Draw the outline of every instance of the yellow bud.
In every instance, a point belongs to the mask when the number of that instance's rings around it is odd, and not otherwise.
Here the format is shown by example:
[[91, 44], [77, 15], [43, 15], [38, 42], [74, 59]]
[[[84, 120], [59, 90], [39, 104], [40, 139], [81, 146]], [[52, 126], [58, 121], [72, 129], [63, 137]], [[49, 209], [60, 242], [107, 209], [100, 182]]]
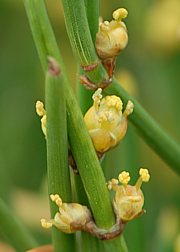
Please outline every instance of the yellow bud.
[[51, 200], [59, 207], [59, 212], [56, 213], [54, 219], [52, 219], [48, 221], [44, 219], [41, 220], [41, 225], [45, 228], [49, 228], [53, 225], [57, 227], [60, 231], [67, 233], [72, 233], [83, 228], [87, 222], [88, 223], [92, 218], [91, 213], [87, 207], [79, 204], [77, 203], [63, 203], [61, 198], [60, 198], [58, 194], [54, 194], [56, 195], [50, 195]]
[[76, 227], [81, 228], [91, 219], [91, 214], [87, 207], [76, 203], [72, 203], [66, 204], [68, 203], [63, 203], [57, 214], [56, 212], [55, 218], [56, 226], [62, 231], [67, 233], [71, 233], [76, 231], [76, 228], [73, 227], [74, 223]]
[[122, 186], [119, 186], [116, 192], [114, 200], [114, 206], [116, 213], [119, 217], [122, 220], [126, 222], [127, 221], [129, 221], [135, 218], [142, 212], [142, 208], [144, 203], [144, 197], [142, 191], [140, 190], [137, 191], [135, 186], [127, 185], [125, 188], [122, 184]]
[[118, 185], [118, 181], [116, 179], [112, 179], [112, 180], [108, 182], [108, 189], [110, 190], [114, 190], [115, 192], [115, 196], [113, 202], [114, 207], [117, 217], [121, 219], [122, 221], [126, 222], [131, 220], [137, 217], [143, 213], [144, 211], [142, 208], [144, 204], [144, 196], [140, 188], [140, 186], [142, 183], [142, 179], [147, 182], [148, 181], [150, 177], [147, 169], [140, 169], [140, 177], [135, 185], [136, 186], [128, 185], [129, 180], [130, 182], [130, 177], [129, 173], [124, 171], [120, 173], [118, 178], [122, 185]]
[[132, 111], [132, 105], [130, 110], [126, 108], [124, 113], [122, 113], [123, 104], [120, 98], [114, 95], [102, 98], [101, 91], [102, 93], [102, 89], [98, 89], [93, 96], [94, 103], [92, 107], [86, 112], [84, 119], [95, 148], [97, 152], [104, 153], [109, 149], [117, 145], [122, 139], [126, 133], [127, 129], [127, 117]]
[[128, 37], [127, 30], [125, 24], [120, 20], [127, 16], [127, 10], [121, 8], [113, 12], [113, 18], [115, 19], [110, 22], [106, 21], [102, 22], [99, 26], [99, 30], [96, 36], [96, 49], [99, 57], [104, 60], [104, 59], [113, 58], [117, 56], [126, 46], [128, 41]]

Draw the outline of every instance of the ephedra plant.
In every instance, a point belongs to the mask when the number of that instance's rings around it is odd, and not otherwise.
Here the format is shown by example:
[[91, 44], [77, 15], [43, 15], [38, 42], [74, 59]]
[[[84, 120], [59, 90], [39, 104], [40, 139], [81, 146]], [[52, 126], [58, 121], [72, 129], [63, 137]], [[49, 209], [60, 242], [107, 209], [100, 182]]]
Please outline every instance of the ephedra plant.
[[[41, 118], [41, 125], [47, 147], [47, 165], [48, 191], [51, 214], [51, 218], [47, 220], [42, 217], [41, 222], [42, 227], [47, 229], [52, 228], [52, 246], [48, 247], [49, 251], [118, 251], [125, 252], [129, 250], [123, 235], [126, 224], [136, 218], [140, 218], [145, 211], [143, 207], [144, 203], [144, 195], [141, 189], [142, 182], [148, 182], [150, 178], [148, 169], [140, 167], [139, 172], [139, 177], [134, 185], [129, 185], [130, 173], [119, 168], [119, 177], [107, 181], [101, 166], [104, 157], [109, 150], [116, 147], [126, 135], [129, 121], [133, 124], [146, 142], [175, 172], [179, 174], [180, 162], [180, 151], [177, 145], [159, 126], [134, 98], [125, 91], [114, 77], [116, 59], [126, 47], [128, 43], [128, 30], [125, 24], [125, 19], [129, 13], [123, 7], [113, 11], [111, 22], [99, 19], [99, 4], [97, 0], [62, 0], [65, 22], [70, 43], [79, 66], [78, 78], [79, 92], [78, 96], [79, 104], [72, 90], [68, 72], [57, 44], [48, 16], [44, 0], [24, 0], [25, 7], [33, 37], [44, 73], [45, 79], [45, 100], [36, 102], [36, 112]], [[6, 218], [6, 207], [2, 201], [0, 205], [0, 218], [4, 220], [1, 225], [5, 227], [5, 233], [11, 239], [12, 230], [18, 230], [18, 238], [12, 240], [14, 247], [20, 251], [35, 248], [37, 244], [21, 224], [9, 214], [9, 218]]]

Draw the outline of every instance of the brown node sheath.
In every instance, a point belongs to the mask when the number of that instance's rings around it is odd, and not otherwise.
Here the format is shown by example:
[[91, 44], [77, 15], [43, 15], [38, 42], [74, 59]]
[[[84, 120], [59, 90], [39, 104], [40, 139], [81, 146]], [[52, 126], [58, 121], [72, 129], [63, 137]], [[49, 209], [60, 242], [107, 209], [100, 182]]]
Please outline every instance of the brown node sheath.
[[94, 71], [92, 70], [96, 69], [99, 63], [94, 63], [90, 65], [83, 65], [85, 66], [81, 65], [81, 66], [84, 71], [87, 72]]
[[103, 89], [107, 87], [112, 81], [112, 78], [108, 78], [108, 79], [102, 81], [101, 83], [97, 84], [91, 81], [88, 77], [84, 75], [80, 75], [79, 77], [80, 81], [80, 84], [82, 84], [87, 88], [85, 89], [92, 90], [96, 90], [97, 88], [101, 88]]
[[48, 71], [51, 75], [56, 76], [58, 76], [61, 72], [58, 62], [52, 57], [50, 55], [48, 58]]
[[102, 240], [109, 240], [114, 238], [120, 235], [121, 235], [124, 230], [126, 224], [120, 221], [116, 221], [118, 222], [114, 225], [108, 230], [102, 229], [97, 227], [93, 220], [89, 222], [87, 223], [83, 229], [85, 231], [93, 235]]
[[103, 60], [102, 59], [102, 63], [105, 68], [107, 72], [109, 77], [112, 78], [114, 73], [115, 66], [116, 58], [111, 58]]

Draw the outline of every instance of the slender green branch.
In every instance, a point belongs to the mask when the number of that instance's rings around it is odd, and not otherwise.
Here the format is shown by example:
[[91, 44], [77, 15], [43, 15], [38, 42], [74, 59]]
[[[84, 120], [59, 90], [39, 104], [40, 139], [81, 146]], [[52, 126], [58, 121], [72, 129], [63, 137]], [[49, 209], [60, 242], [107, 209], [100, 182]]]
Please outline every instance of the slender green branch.
[[[93, 41], [88, 27], [88, 23], [86, 15], [83, 14], [87, 12], [86, 11], [84, 1], [85, 0], [76, 0], [76, 3], [72, 0], [62, 0], [62, 2], [64, 9], [64, 13], [67, 30], [69, 37], [74, 53], [76, 56], [78, 60], [80, 65], [85, 66], [97, 65], [97, 67], [93, 70], [89, 72], [89, 78], [95, 80], [96, 83], [100, 83], [104, 80], [109, 78], [105, 70], [99, 62], [99, 60], [96, 54], [94, 47]], [[87, 47], [87, 44], [91, 46]]]
[[[85, 4], [90, 31], [93, 42], [94, 44], [95, 42], [97, 29], [98, 29], [99, 6], [99, 2], [98, 0], [94, 0], [90, 1], [89, 0], [85, 0]], [[89, 234], [82, 232], [81, 235], [81, 240], [82, 238], [81, 245], [82, 251], [91, 252], [91, 251], [96, 252], [104, 251], [103, 250], [103, 243], [95, 237], [93, 237]], [[89, 90], [84, 89], [83, 85], [80, 84], [79, 78], [78, 76], [77, 83], [78, 95], [78, 99], [83, 116], [87, 110], [92, 104], [92, 96], [93, 92]], [[84, 195], [82, 182], [81, 179], [76, 177], [76, 187], [78, 199], [80, 202], [86, 205], [88, 204], [87, 201], [87, 197], [81, 197]], [[83, 74], [83, 71], [79, 67], [77, 77], [79, 74]]]
[[128, 249], [124, 238], [122, 235], [116, 238], [117, 239], [107, 241], [103, 241], [104, 245], [104, 252], [118, 251], [121, 252], [128, 252]]
[[[84, 0], [86, 9], [88, 23], [92, 40], [95, 45], [96, 36], [97, 30], [98, 32], [99, 14], [99, 0]], [[85, 114], [85, 113], [92, 103], [92, 97], [93, 91], [88, 90], [84, 88], [84, 86], [79, 83], [79, 76], [77, 81], [78, 83], [78, 98], [80, 105], [82, 113]], [[84, 74], [82, 70], [80, 68], [79, 71], [79, 75]]]
[[[88, 22], [89, 27], [92, 40], [95, 45], [96, 36], [97, 30], [98, 32], [99, 13], [99, 0], [84, 0], [85, 4]], [[92, 97], [93, 91], [88, 90], [84, 88], [84, 86], [79, 83], [79, 76], [77, 81], [78, 83], [78, 98], [80, 105], [82, 113], [85, 114], [85, 113], [92, 103]], [[79, 71], [79, 75], [84, 74], [82, 70], [80, 68]]]
[[80, 109], [69, 85], [68, 80], [65, 74], [65, 69], [63, 65], [61, 56], [56, 43], [55, 39], [46, 11], [43, 0], [25, 0], [25, 5], [36, 46], [42, 63], [43, 68], [46, 72], [47, 66], [47, 56], [52, 55], [58, 62], [62, 71], [62, 76], [64, 76], [66, 101], [68, 125], [69, 142], [82, 179], [85, 190], [97, 225], [101, 227], [108, 228], [113, 225], [115, 220], [113, 211], [106, 185], [104, 176], [102, 171], [90, 137], [85, 125]]
[[[83, 74], [83, 72], [79, 66], [79, 68], [77, 74], [77, 83], [78, 95], [78, 99], [83, 116], [87, 110], [91, 105], [92, 103], [92, 97], [93, 92], [89, 90], [84, 89], [83, 85], [80, 84], [79, 78], [79, 74]], [[100, 10], [97, 8], [98, 0], [92, 1], [84, 0], [88, 18], [88, 24], [91, 19], [91, 24], [90, 31], [92, 39], [93, 39], [93, 43], [95, 42], [96, 32], [94, 28], [95, 25], [96, 27], [96, 13]], [[82, 251], [84, 251], [91, 252], [89, 251], [99, 252], [100, 242], [96, 237], [92, 237], [92, 236], [82, 231], [81, 236], [81, 240], [82, 238], [81, 245]], [[86, 205], [88, 204], [88, 200], [86, 196], [83, 192], [83, 187], [81, 179], [76, 177], [76, 186], [77, 194], [79, 202]], [[91, 8], [91, 13], [90, 11]]]
[[[60, 113], [63, 113], [64, 123], [66, 120], [64, 114], [64, 105], [60, 108], [58, 104], [57, 108], [61, 110], [57, 112], [57, 116], [52, 112], [52, 116], [57, 117], [56, 120], [58, 119], [57, 125], [59, 125], [59, 129], [56, 128], [58, 127], [52, 128], [50, 139], [49, 136], [47, 141], [48, 155], [48, 171], [49, 193], [59, 193], [63, 199], [69, 201], [70, 199], [70, 190], [68, 169], [67, 162], [67, 148], [63, 148], [67, 145], [66, 125], [62, 125], [60, 122]], [[55, 58], [59, 54], [59, 50], [50, 25], [48, 22], [44, 23], [47, 18], [46, 9], [45, 11], [44, 1], [32, 0], [24, 0], [25, 8], [27, 13], [34, 38], [36, 40], [38, 52], [40, 56], [41, 63], [43, 67], [45, 74], [48, 69], [48, 57], [50, 56]], [[61, 250], [66, 251], [71, 251], [74, 241], [73, 236], [68, 236], [64, 234], [60, 234], [54, 227], [52, 237], [55, 249], [57, 251]], [[55, 97], [52, 97], [52, 107], [54, 102], [64, 102], [63, 96], [55, 94]], [[54, 205], [51, 204], [51, 212], [53, 218], [57, 209]], [[62, 80], [63, 70], [61, 66], [61, 82]], [[61, 93], [63, 83], [62, 81], [60, 91]], [[55, 134], [57, 134], [57, 139], [54, 138]], [[46, 33], [46, 38], [44, 38], [44, 33]], [[46, 40], [46, 44], [41, 42]], [[59, 155], [62, 158], [59, 161]], [[56, 132], [53, 136], [54, 129]], [[55, 46], [51, 47], [53, 43]], [[52, 162], [55, 160], [56, 164]], [[48, 107], [48, 101], [47, 104]]]
[[[130, 118], [131, 122], [137, 127], [139, 132], [143, 138], [148, 144], [166, 163], [170, 165], [173, 170], [180, 175], [180, 149], [177, 145], [172, 138], [170, 138], [167, 134], [151, 117], [141, 106], [138, 102], [127, 94], [120, 86], [115, 80], [111, 86], [107, 89], [107, 93], [115, 94], [120, 96], [126, 101], [131, 98], [135, 105], [135, 109], [133, 114]], [[83, 22], [86, 18], [86, 13], [83, 8], [80, 8], [77, 6], [82, 5], [82, 0], [77, 0], [75, 5], [72, 9], [73, 0], [62, 0], [66, 19], [66, 26], [72, 47], [76, 55], [78, 55], [78, 60], [80, 64], [85, 56], [88, 61], [90, 57], [89, 55], [91, 51], [94, 58], [94, 46], [92, 42], [88, 39], [83, 38], [85, 35], [89, 36], [89, 30], [87, 22]], [[93, 82], [98, 84], [97, 79], [96, 81], [97, 76], [102, 76], [102, 80], [106, 78], [103, 68], [98, 67], [94, 73], [95, 76], [91, 76], [91, 72], [86, 72], [87, 77], [91, 79]], [[83, 47], [75, 46], [74, 41], [78, 36], [79, 44], [83, 43]], [[72, 18], [77, 16], [82, 17], [78, 19], [74, 18], [73, 21]], [[91, 64], [92, 63], [91, 59], [87, 64]], [[88, 55], [87, 53], [86, 48], [88, 48]], [[74, 24], [70, 25], [72, 21], [73, 23]], [[86, 30], [86, 33], [83, 31]], [[87, 54], [87, 58], [85, 55]]]
[[68, 128], [69, 140], [72, 152], [79, 170], [82, 181], [95, 219], [98, 226], [107, 228], [111, 226], [114, 222], [114, 217], [110, 201], [108, 192], [106, 187], [105, 180], [101, 167], [88, 132], [85, 125], [82, 114], [79, 108], [72, 92], [67, 92], [67, 96], [68, 122]]
[[53, 31], [50, 24], [48, 19], [44, 1], [40, 0], [24, 0], [24, 3], [29, 22], [33, 37], [36, 43], [36, 46], [41, 64], [44, 71], [46, 73], [48, 69], [48, 57], [50, 56], [54, 58], [60, 62], [62, 74], [60, 75], [64, 75], [65, 70], [63, 67], [62, 61]]
[[[64, 80], [61, 76], [61, 73], [54, 73], [56, 71], [61, 71], [56, 64], [54, 59], [51, 59], [52, 62], [49, 64], [54, 64], [48, 71], [46, 75], [46, 89], [45, 95], [46, 99], [46, 112], [47, 116], [46, 120], [47, 130], [47, 161], [48, 167], [49, 193], [57, 193], [61, 192], [61, 196], [63, 200], [68, 202], [71, 201], [71, 191], [70, 178], [68, 166], [68, 155], [67, 148], [68, 150], [67, 137], [66, 114], [66, 107], [64, 89]], [[55, 70], [53, 72], [52, 67], [59, 69], [59, 70]]]
[[[83, 244], [82, 243], [83, 249], [83, 251], [90, 251], [90, 248], [91, 250], [93, 245], [93, 251], [101, 251], [105, 252], [114, 251], [121, 251], [126, 252], [127, 250], [126, 244], [122, 235], [111, 241], [97, 241], [97, 239], [89, 236], [88, 234], [82, 234]], [[99, 15], [99, 1], [97, 0], [85, 0], [85, 3], [87, 16], [90, 32], [94, 43], [95, 45], [96, 33], [98, 31]], [[82, 112], [85, 113], [92, 103], [92, 91], [88, 90], [86, 90], [80, 83], [79, 86], [79, 99]], [[89, 246], [90, 241], [91, 245]]]
[[[46, 110], [47, 142], [47, 157], [48, 179], [48, 188], [49, 194], [59, 194], [64, 202], [71, 202], [71, 192], [70, 177], [68, 165], [68, 154], [67, 150], [68, 148], [66, 118], [66, 107], [64, 91], [64, 81], [61, 75], [61, 71], [57, 63], [53, 58], [49, 58], [49, 67], [48, 71], [46, 75], [46, 93], [45, 91]], [[73, 241], [73, 237], [66, 234], [61, 233], [54, 227], [52, 235], [54, 248], [55, 251], [72, 251]], [[55, 214], [58, 210], [58, 208], [55, 204], [50, 201], [51, 217], [54, 218]]]
[[84, 0], [86, 9], [86, 13], [88, 22], [88, 24], [91, 36], [92, 39], [94, 44], [95, 44], [96, 38], [96, 33], [98, 32], [99, 22], [99, 0]]
[[5, 236], [6, 236], [8, 240], [15, 249], [20, 252], [23, 252], [29, 249], [36, 247], [37, 245], [36, 241], [34, 239], [25, 227], [15, 216], [13, 212], [11, 212], [7, 205], [4, 203], [2, 199], [0, 199], [0, 229]]

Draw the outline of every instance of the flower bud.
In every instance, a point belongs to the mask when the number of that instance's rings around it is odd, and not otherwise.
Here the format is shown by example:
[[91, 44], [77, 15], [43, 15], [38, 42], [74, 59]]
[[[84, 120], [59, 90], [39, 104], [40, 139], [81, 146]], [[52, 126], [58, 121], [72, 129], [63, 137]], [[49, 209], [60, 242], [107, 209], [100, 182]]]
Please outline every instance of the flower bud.
[[122, 185], [118, 185], [118, 181], [116, 179], [112, 179], [112, 180], [108, 182], [108, 189], [116, 191], [113, 203], [115, 211], [118, 217], [124, 222], [130, 221], [131, 220], [137, 217], [143, 213], [144, 212], [142, 208], [144, 204], [144, 197], [143, 193], [140, 188], [142, 184], [142, 182], [148, 182], [150, 178], [150, 176], [147, 169], [143, 169], [141, 168], [139, 173], [140, 177], [137, 181], [135, 185], [136, 186], [128, 185], [130, 178], [130, 177], [128, 172], [124, 172], [120, 173], [118, 178]]
[[126, 18], [128, 13], [126, 9], [122, 8], [120, 8], [113, 12], [113, 18], [115, 19], [109, 22], [108, 21], [100, 22], [99, 26], [99, 30], [96, 36], [96, 48], [98, 56], [103, 60], [105, 59], [112, 58], [116, 57], [126, 46], [128, 41], [128, 38], [126, 26], [122, 20], [122, 19]]
[[94, 94], [92, 98], [93, 98], [94, 102], [93, 106], [86, 112], [84, 119], [95, 148], [97, 152], [104, 153], [109, 149], [117, 145], [122, 139], [126, 133], [127, 129], [127, 117], [132, 113], [133, 109], [133, 103], [129, 100], [123, 114], [122, 112], [123, 104], [120, 98], [114, 95], [102, 98], [102, 89], [99, 88]]
[[78, 230], [81, 230], [92, 218], [91, 213], [87, 207], [79, 204], [77, 203], [63, 203], [61, 199], [58, 194], [54, 195], [50, 195], [51, 200], [59, 207], [59, 212], [56, 213], [54, 219], [52, 219], [48, 221], [44, 219], [41, 219], [41, 224], [44, 228], [48, 228], [52, 227], [52, 225], [56, 226], [59, 230], [65, 233], [72, 233]]

